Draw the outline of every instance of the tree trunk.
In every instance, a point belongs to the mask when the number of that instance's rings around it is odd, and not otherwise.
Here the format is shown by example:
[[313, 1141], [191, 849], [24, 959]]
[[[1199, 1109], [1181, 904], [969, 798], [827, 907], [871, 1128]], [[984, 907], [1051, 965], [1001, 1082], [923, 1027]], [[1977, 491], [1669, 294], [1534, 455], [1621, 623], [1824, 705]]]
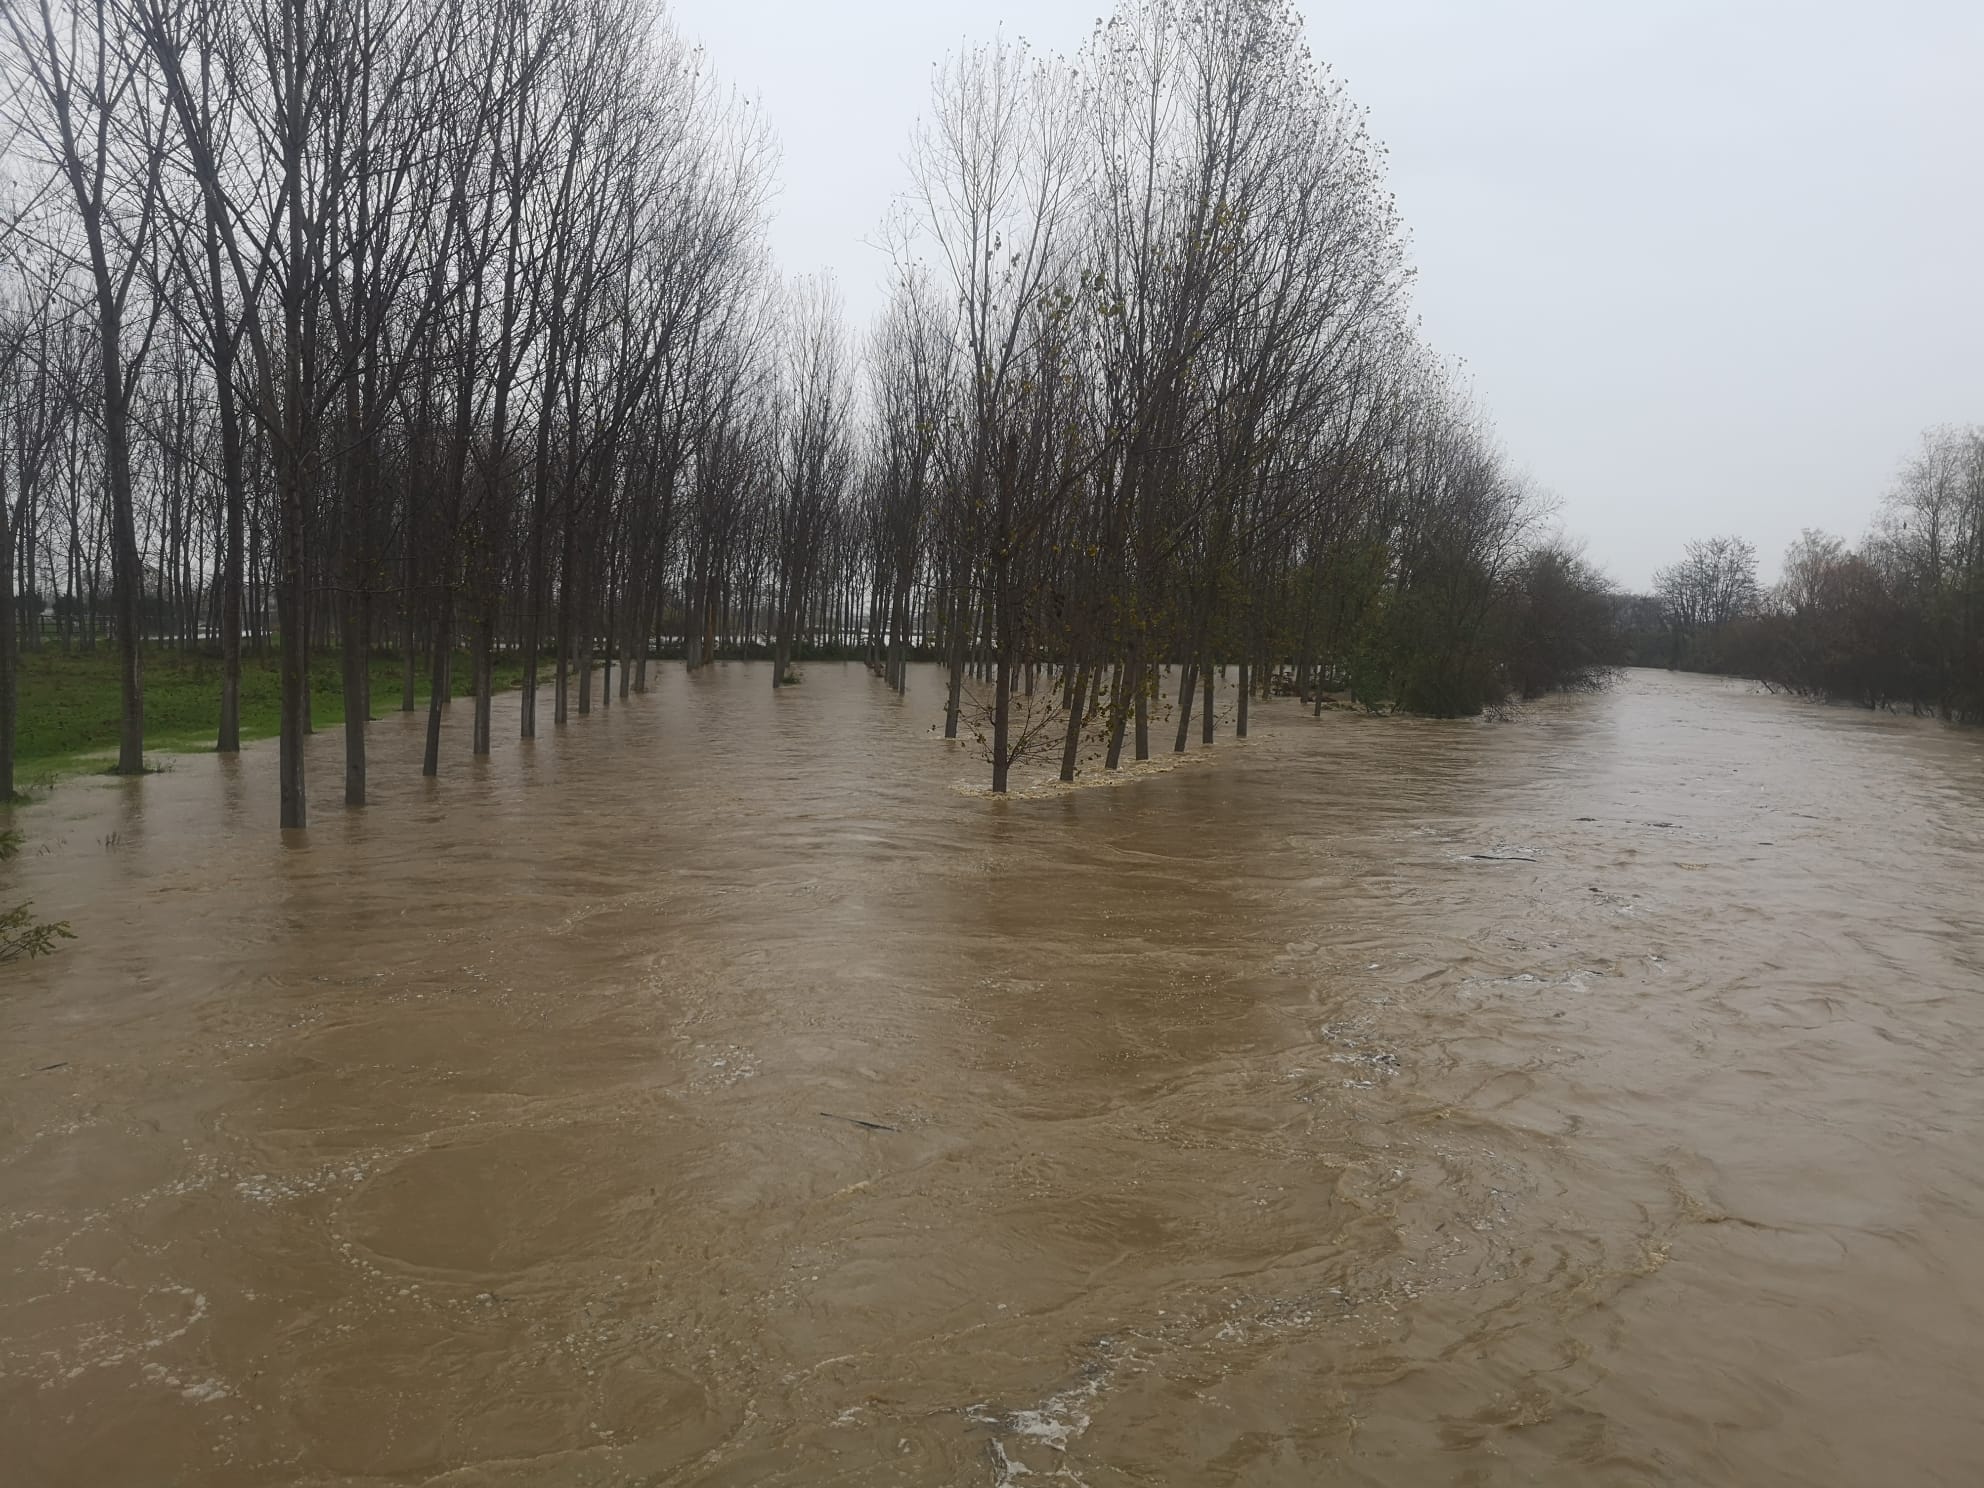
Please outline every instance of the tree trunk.
[[366, 805], [366, 726], [369, 718], [368, 653], [367, 617], [361, 594], [367, 579], [363, 549], [366, 524], [365, 501], [360, 494], [366, 479], [354, 469], [361, 456], [355, 448], [347, 468], [355, 474], [344, 494], [344, 590], [340, 612], [345, 754], [345, 805]]
[[18, 695], [17, 617], [12, 556], [14, 536], [10, 520], [9, 502], [4, 486], [4, 462], [0, 462], [0, 554], [5, 554], [4, 573], [0, 573], [0, 803], [12, 801], [15, 795], [15, 760]]
[[949, 638], [949, 669], [944, 737], [953, 740], [958, 737], [962, 688], [966, 659], [964, 616], [966, 605], [961, 585], [959, 596], [955, 599]]
[[492, 676], [491, 656], [494, 626], [492, 617], [486, 611], [477, 621], [474, 636], [474, 653], [475, 693], [472, 752], [477, 757], [488, 756], [491, 748]]
[[137, 774], [143, 771], [143, 702], [140, 591], [142, 573], [135, 532], [133, 484], [129, 449], [128, 402], [122, 391], [119, 317], [107, 312], [102, 329], [102, 357], [105, 399], [104, 418], [108, 471], [113, 507], [113, 582], [121, 665], [121, 708], [118, 774]]
[[1087, 693], [1090, 682], [1090, 670], [1085, 664], [1074, 667], [1074, 678], [1061, 766], [1060, 778], [1063, 783], [1071, 783], [1075, 778]]
[[[706, 663], [706, 651], [711, 623], [710, 585], [707, 552], [700, 542], [690, 577], [690, 593], [684, 595], [684, 659], [686, 668], [694, 672]], [[690, 606], [693, 597], [693, 619]]]
[[226, 494], [226, 532], [221, 603], [222, 694], [217, 746], [219, 753], [238, 753], [240, 749], [240, 704], [243, 616], [245, 488], [241, 466], [241, 446], [238, 422], [229, 406], [231, 399], [223, 404], [222, 415]]
[[1120, 768], [1121, 753], [1129, 714], [1126, 681], [1132, 673], [1132, 668], [1119, 661], [1113, 670], [1110, 698], [1110, 723], [1105, 768], [1112, 771]]
[[577, 497], [575, 490], [569, 498], [564, 520], [558, 608], [554, 684], [554, 727], [568, 723], [570, 669], [574, 656], [574, 624], [576, 552], [575, 511]]
[[1011, 674], [1009, 649], [1002, 645], [998, 649], [994, 662], [994, 689], [993, 767], [992, 792], [1002, 794], [1007, 791], [1010, 762], [1009, 750]]
[[422, 771], [424, 777], [437, 778], [442, 716], [451, 691], [450, 670], [452, 631], [452, 590], [444, 586], [437, 600], [437, 613], [433, 633], [433, 646], [430, 677], [430, 696]]
[[305, 645], [303, 519], [305, 505], [300, 454], [285, 457], [281, 481], [280, 579], [277, 593], [281, 678], [281, 713], [279, 755], [280, 824], [283, 829], [301, 829], [307, 825], [304, 743], [308, 728], [308, 665]]
[[1179, 716], [1174, 746], [1174, 753], [1181, 753], [1185, 751], [1189, 737], [1189, 729], [1196, 691], [1197, 663], [1186, 663], [1183, 669], [1179, 693]]
[[1139, 649], [1132, 663], [1132, 675], [1134, 718], [1134, 758], [1140, 762], [1150, 759], [1149, 712], [1150, 676]]
[[539, 497], [534, 495], [532, 529], [529, 547], [525, 620], [523, 630], [520, 711], [520, 737], [527, 740], [535, 737], [536, 706], [539, 683], [539, 655], [543, 605], [544, 542], [542, 516], [535, 511]]
[[342, 629], [342, 686], [345, 710], [344, 727], [345, 749], [345, 805], [363, 807], [366, 803], [366, 773], [365, 732], [367, 720], [366, 649], [362, 635], [358, 597], [348, 592], [344, 597]]

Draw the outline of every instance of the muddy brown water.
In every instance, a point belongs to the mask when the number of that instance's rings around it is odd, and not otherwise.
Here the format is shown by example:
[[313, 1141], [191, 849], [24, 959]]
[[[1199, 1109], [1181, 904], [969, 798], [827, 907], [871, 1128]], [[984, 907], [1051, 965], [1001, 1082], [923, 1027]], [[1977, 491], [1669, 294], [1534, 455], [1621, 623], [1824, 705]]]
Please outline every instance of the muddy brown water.
[[6, 1485], [1081, 1484], [1977, 1484], [1984, 1472], [1984, 751], [1980, 736], [1652, 673], [1500, 723], [1445, 724], [1259, 709], [1254, 738], [1119, 786], [997, 802], [957, 789], [983, 768], [933, 735], [934, 676], [897, 701], [858, 668], [821, 667], [777, 697], [762, 666], [664, 671], [655, 692], [521, 748], [499, 707], [497, 755], [475, 766], [457, 708], [439, 785], [418, 779], [418, 722], [375, 724], [372, 809], [336, 806], [337, 735], [313, 742], [318, 805], [305, 850], [278, 841], [271, 746], [138, 781], [75, 781], [15, 817], [30, 842], [3, 882], [80, 933], [55, 959], [0, 972], [0, 1472]]

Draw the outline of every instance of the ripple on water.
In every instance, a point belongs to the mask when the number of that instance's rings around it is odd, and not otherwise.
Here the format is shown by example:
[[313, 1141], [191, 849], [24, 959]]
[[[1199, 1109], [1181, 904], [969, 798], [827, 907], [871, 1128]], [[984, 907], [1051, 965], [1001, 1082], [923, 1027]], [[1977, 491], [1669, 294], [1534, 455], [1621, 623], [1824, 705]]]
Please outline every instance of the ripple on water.
[[629, 1226], [657, 1220], [656, 1200], [640, 1178], [646, 1165], [627, 1159], [640, 1134], [633, 1127], [588, 1123], [542, 1128], [519, 1125], [422, 1149], [378, 1166], [342, 1205], [342, 1225], [349, 1239], [375, 1257], [420, 1271], [467, 1279], [503, 1279], [580, 1254], [596, 1254]]

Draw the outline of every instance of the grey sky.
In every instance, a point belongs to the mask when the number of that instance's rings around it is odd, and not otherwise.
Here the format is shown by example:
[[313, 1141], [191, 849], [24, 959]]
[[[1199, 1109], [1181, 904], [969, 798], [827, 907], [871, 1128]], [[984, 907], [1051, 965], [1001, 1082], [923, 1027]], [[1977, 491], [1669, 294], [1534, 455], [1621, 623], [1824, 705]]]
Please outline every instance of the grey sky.
[[[1923, 426], [1984, 417], [1984, 0], [1720, 0], [1376, 0], [1354, 5], [1305, 0], [1311, 43], [1371, 114], [1411, 236], [1424, 332], [1440, 351], [1465, 358], [1514, 462], [1562, 500], [1562, 523], [1620, 583], [1641, 588], [1686, 538], [1733, 530], [1757, 542], [1768, 574], [1801, 525], [1858, 535]], [[902, 161], [912, 125], [927, 105], [933, 61], [1000, 28], [1047, 51], [1074, 52], [1101, 9], [1034, 0], [674, 0], [678, 19], [723, 76], [760, 98], [784, 145], [775, 247], [784, 270], [832, 269], [858, 324], [879, 305], [885, 262], [868, 240], [906, 178]]]

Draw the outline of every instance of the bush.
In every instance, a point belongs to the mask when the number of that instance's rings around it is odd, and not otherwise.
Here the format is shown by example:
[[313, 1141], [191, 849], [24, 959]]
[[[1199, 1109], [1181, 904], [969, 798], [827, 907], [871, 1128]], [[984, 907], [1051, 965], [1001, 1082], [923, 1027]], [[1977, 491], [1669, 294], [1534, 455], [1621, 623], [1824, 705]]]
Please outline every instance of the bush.
[[[67, 922], [46, 922], [33, 920], [30, 903], [25, 902], [0, 914], [0, 964], [51, 954], [62, 940], [76, 938]], [[0, 829], [0, 862], [18, 856], [24, 837], [17, 829]]]
[[0, 964], [52, 954], [61, 940], [76, 938], [67, 921], [46, 922], [33, 920], [31, 913], [31, 903], [25, 902], [0, 915]]

